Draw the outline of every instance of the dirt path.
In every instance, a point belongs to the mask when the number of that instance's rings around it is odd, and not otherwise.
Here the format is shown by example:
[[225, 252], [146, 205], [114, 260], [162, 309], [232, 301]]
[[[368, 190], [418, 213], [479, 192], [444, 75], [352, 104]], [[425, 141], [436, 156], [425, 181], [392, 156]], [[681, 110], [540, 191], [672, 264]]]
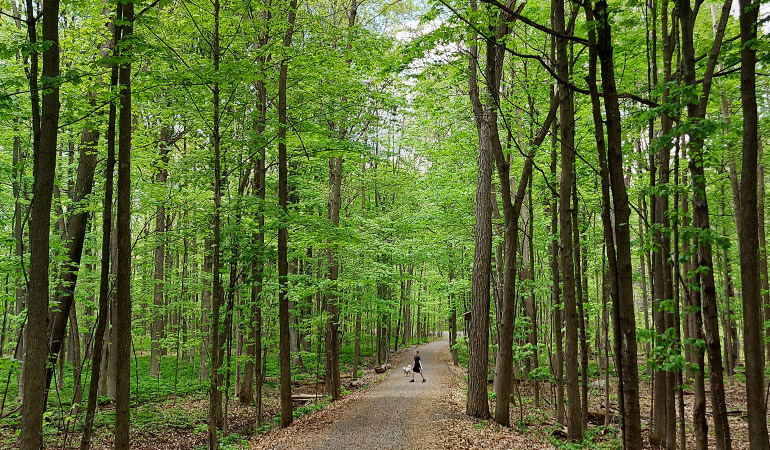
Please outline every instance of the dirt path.
[[447, 348], [448, 340], [442, 340], [418, 347], [425, 372], [426, 382], [422, 383], [419, 375], [415, 375], [415, 383], [410, 382], [412, 376], [404, 376], [402, 367], [413, 363], [413, 352], [406, 353], [390, 373], [386, 380], [369, 390], [365, 398], [349, 406], [341, 419], [335, 422], [319, 435], [315, 444], [306, 448], [321, 450], [333, 448], [368, 448], [391, 449], [417, 448], [424, 437], [424, 431], [437, 409], [435, 405], [450, 377], [446, 364], [440, 357], [440, 352]]
[[500, 427], [489, 421], [479, 421], [464, 415], [465, 403], [463, 373], [461, 369], [451, 367], [447, 338], [417, 348], [425, 368], [425, 384], [417, 375], [414, 383], [409, 382], [411, 377], [404, 376], [402, 367], [412, 362], [414, 349], [403, 354], [394, 362], [394, 368], [382, 382], [370, 388], [349, 394], [318, 413], [300, 418], [290, 428], [277, 430], [256, 438], [251, 443], [252, 449], [282, 450], [287, 449], [315, 450], [348, 449], [381, 449], [418, 450], [522, 449], [535, 450], [553, 447], [529, 433], [518, 433], [510, 428]]
[[425, 428], [435, 418], [441, 415], [439, 400], [449, 387], [453, 378], [442, 356], [448, 350], [448, 340], [444, 339], [418, 347], [425, 372], [426, 383], [417, 375], [414, 383], [410, 382], [411, 376], [404, 376], [402, 368], [413, 361], [413, 350], [406, 352], [398, 359], [384, 381], [364, 391], [349, 395], [312, 417], [301, 419], [289, 429], [276, 431], [278, 435], [261, 442], [253, 442], [252, 448], [263, 448], [272, 450], [287, 449], [336, 449], [351, 448], [394, 449], [417, 448], [426, 436]]

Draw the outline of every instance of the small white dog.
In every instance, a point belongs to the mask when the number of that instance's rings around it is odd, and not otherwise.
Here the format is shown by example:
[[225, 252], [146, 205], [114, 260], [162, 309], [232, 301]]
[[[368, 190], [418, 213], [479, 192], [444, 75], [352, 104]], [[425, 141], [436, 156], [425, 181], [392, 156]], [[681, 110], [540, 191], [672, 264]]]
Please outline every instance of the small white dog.
[[412, 367], [411, 365], [407, 365], [406, 367], [403, 367], [404, 376], [408, 376], [410, 374]]

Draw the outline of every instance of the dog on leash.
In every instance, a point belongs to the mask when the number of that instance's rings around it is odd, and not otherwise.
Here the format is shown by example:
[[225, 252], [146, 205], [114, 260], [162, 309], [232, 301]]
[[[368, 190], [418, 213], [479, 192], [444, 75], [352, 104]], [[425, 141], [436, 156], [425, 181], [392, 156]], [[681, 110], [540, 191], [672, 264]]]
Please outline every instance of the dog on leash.
[[412, 367], [411, 365], [406, 365], [408, 366], [403, 367], [404, 376], [408, 376], [410, 374]]

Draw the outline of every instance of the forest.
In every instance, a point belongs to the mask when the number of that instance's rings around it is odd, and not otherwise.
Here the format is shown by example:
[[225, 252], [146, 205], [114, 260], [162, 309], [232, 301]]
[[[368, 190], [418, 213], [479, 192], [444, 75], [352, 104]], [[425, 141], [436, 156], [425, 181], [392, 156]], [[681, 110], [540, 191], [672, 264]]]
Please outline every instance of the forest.
[[[768, 449], [768, 408], [770, 393], [770, 291], [766, 226], [770, 218], [764, 143], [770, 143], [770, 7], [762, 0], [0, 0], [0, 448], [138, 448], [348, 448], [345, 439], [363, 448], [459, 448]], [[399, 444], [334, 434], [368, 415], [383, 436], [403, 436]], [[407, 384], [410, 375], [420, 381], [415, 350], [422, 350], [426, 384]], [[403, 412], [420, 404], [422, 419]], [[403, 424], [424, 421], [417, 431]]]

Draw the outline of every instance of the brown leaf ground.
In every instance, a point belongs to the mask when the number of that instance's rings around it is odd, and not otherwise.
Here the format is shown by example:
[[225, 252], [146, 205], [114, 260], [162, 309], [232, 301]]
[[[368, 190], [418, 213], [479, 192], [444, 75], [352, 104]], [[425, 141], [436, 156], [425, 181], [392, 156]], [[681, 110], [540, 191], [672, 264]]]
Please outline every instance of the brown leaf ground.
[[[443, 340], [420, 347], [426, 369], [427, 383], [409, 383], [400, 368], [411, 361], [412, 349], [395, 354], [391, 359], [395, 369], [382, 375], [369, 371], [361, 378], [363, 387], [353, 389], [341, 399], [312, 414], [301, 417], [288, 429], [277, 429], [252, 437], [256, 424], [255, 407], [239, 405], [234, 399], [230, 404], [228, 429], [243, 436], [230, 442], [225, 448], [284, 449], [333, 449], [354, 448], [377, 449], [519, 449], [533, 450], [553, 448], [551, 433], [555, 427], [554, 388], [549, 384], [541, 384], [541, 406], [536, 409], [532, 403], [533, 391], [529, 384], [520, 382], [512, 397], [511, 418], [517, 425], [512, 428], [502, 427], [490, 421], [479, 421], [465, 415], [466, 370], [451, 365], [447, 342]], [[190, 396], [183, 398], [141, 404], [132, 413], [132, 448], [142, 450], [207, 448], [207, 432], [208, 400], [206, 396]], [[749, 449], [745, 401], [745, 386], [739, 374], [733, 384], [725, 382], [733, 450]], [[618, 434], [590, 425], [593, 436], [584, 448], [618, 448]], [[76, 433], [60, 433], [46, 438], [46, 449], [76, 448], [80, 435]], [[640, 383], [643, 435], [647, 443], [651, 400], [649, 380]], [[694, 437], [691, 422], [694, 397], [690, 389], [685, 395], [685, 418], [687, 422], [687, 449], [694, 449]], [[275, 387], [266, 389], [264, 409], [266, 419], [273, 419], [279, 410], [278, 393]], [[92, 449], [114, 449], [111, 429], [99, 428], [92, 442]], [[2, 427], [0, 431], [0, 449], [16, 449], [15, 429]], [[592, 390], [589, 397], [590, 411], [602, 410], [603, 394]], [[315, 385], [295, 386], [295, 392], [314, 393]], [[712, 426], [710, 399], [707, 398], [707, 419]], [[710, 448], [715, 448], [714, 435], [710, 433]], [[108, 413], [112, 405], [107, 405], [100, 410]], [[646, 366], [640, 360], [640, 371]], [[613, 394], [614, 380], [610, 380]], [[656, 448], [646, 444], [647, 450]]]

